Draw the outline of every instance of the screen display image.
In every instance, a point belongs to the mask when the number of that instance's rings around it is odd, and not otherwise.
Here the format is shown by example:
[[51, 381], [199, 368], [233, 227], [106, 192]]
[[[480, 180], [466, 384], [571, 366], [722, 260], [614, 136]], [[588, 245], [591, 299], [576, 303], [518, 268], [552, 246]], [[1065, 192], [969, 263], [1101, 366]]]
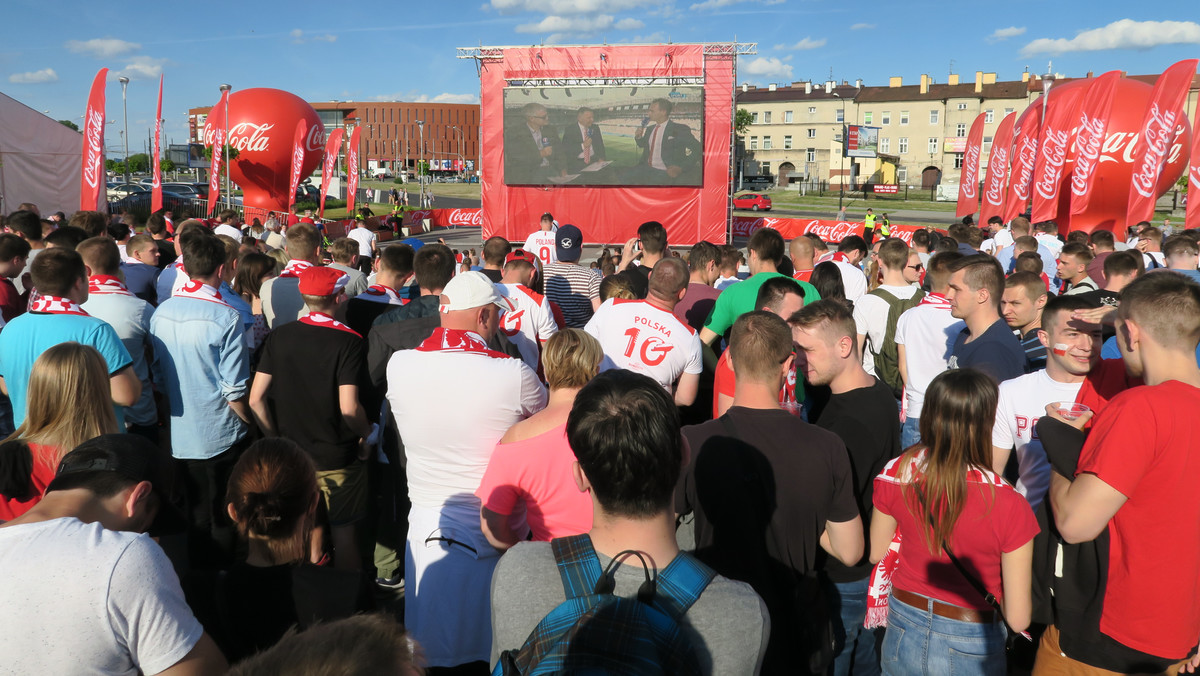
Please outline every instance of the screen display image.
[[698, 186], [702, 185], [703, 88], [699, 86], [659, 87], [595, 87], [527, 88], [513, 86], [504, 89], [504, 184], [513, 185], [595, 186], [600, 185], [641, 186]]

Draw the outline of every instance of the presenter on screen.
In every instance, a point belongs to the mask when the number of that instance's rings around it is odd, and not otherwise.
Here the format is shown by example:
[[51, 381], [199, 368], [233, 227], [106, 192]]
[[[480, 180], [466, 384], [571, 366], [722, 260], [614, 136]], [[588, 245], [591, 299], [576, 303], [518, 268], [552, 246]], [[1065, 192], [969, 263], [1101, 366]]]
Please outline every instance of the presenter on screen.
[[699, 170], [702, 147], [687, 125], [669, 120], [674, 105], [668, 99], [660, 98], [651, 102], [648, 112], [650, 124], [635, 131], [635, 142], [642, 152], [639, 164], [626, 174], [626, 179], [632, 183], [663, 184], [696, 184], [700, 182]]
[[563, 175], [558, 149], [559, 143], [552, 127], [548, 126], [549, 115], [546, 107], [536, 103], [529, 103], [521, 108], [522, 121], [506, 125], [505, 154], [505, 182], [511, 184], [539, 184], [548, 182], [549, 177]]
[[571, 174], [579, 173], [585, 166], [606, 160], [604, 142], [599, 127], [594, 124], [594, 113], [592, 109], [585, 107], [578, 108], [576, 123], [566, 126], [563, 131], [561, 145], [565, 159], [566, 173]]

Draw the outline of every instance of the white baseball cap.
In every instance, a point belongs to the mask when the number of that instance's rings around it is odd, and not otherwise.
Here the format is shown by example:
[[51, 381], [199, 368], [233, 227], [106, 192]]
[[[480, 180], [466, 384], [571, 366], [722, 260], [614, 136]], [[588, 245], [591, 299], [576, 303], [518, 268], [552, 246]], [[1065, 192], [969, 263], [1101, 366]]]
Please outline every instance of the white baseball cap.
[[458, 274], [446, 285], [440, 294], [448, 301], [440, 304], [439, 309], [441, 313], [478, 308], [490, 304], [506, 307], [502, 298], [497, 292], [493, 283], [481, 272], [473, 271]]

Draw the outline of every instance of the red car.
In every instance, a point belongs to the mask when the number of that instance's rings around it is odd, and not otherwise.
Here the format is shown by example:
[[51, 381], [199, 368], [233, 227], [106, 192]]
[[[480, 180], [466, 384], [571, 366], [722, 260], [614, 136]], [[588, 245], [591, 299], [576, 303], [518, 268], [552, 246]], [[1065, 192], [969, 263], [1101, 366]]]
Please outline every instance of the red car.
[[746, 193], [733, 197], [733, 204], [734, 209], [758, 211], [761, 210], [770, 210], [772, 206], [771, 198], [765, 194], [755, 193]]

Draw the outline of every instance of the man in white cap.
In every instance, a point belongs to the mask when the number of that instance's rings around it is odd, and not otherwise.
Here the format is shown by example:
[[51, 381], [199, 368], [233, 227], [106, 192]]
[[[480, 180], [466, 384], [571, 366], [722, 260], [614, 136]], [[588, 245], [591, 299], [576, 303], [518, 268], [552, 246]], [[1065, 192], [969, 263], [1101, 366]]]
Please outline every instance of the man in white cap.
[[[490, 586], [492, 571], [500, 555], [488, 542], [480, 528], [480, 500], [474, 496], [495, 446], [510, 426], [545, 407], [548, 395], [534, 372], [523, 361], [489, 349], [487, 343], [496, 333], [503, 301], [492, 282], [480, 272], [464, 272], [447, 282], [439, 297], [440, 327], [416, 349], [397, 351], [387, 365], [388, 397], [405, 450], [411, 507], [405, 559], [406, 591], [404, 624], [424, 650], [429, 667], [448, 667], [489, 660], [492, 637], [490, 622]], [[410, 395], [405, 383], [454, 383], [448, 396]]]

